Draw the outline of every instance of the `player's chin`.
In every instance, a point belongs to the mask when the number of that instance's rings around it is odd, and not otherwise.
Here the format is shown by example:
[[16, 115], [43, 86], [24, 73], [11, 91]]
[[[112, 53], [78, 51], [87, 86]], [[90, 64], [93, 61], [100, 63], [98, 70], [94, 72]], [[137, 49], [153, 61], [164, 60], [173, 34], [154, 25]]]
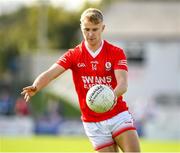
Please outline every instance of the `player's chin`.
[[90, 40], [88, 43], [92, 46], [96, 45], [97, 44], [96, 40]]

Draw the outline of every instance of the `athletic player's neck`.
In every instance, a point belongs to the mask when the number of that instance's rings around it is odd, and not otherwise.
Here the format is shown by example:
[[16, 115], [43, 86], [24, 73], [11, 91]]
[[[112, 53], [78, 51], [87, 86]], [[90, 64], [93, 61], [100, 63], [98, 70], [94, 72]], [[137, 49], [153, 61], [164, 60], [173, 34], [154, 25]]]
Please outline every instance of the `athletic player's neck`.
[[104, 41], [102, 39], [98, 44], [93, 46], [88, 44], [85, 40], [85, 45], [88, 50], [92, 52], [95, 52], [101, 48], [102, 48]]

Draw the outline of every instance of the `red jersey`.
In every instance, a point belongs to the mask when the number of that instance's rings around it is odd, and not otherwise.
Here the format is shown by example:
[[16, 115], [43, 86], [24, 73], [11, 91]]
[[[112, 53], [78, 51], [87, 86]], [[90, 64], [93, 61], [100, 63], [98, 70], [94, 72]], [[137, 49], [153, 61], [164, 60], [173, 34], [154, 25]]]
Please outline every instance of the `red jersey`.
[[114, 116], [121, 112], [128, 110], [128, 108], [125, 101], [124, 102], [122, 96], [118, 97], [117, 102], [117, 103], [113, 109], [107, 112], [103, 113], [96, 113], [89, 109], [86, 103], [86, 94], [89, 88], [96, 84], [104, 84], [109, 86], [113, 88], [113, 89], [116, 87], [117, 83], [115, 76], [114, 70], [119, 69], [125, 70], [127, 71], [128, 69], [127, 64], [126, 57], [123, 50], [115, 46], [114, 46], [106, 41], [104, 41], [102, 48], [99, 53], [95, 56], [94, 57], [90, 54], [85, 45], [85, 42], [83, 42], [79, 45], [74, 48], [69, 50], [61, 57], [59, 59], [56, 63], [60, 65], [66, 69], [71, 69], [72, 71], [73, 79], [75, 86], [76, 91], [78, 95], [79, 102], [80, 108], [82, 115], [81, 119], [85, 122], [96, 122], [100, 121], [105, 120]]

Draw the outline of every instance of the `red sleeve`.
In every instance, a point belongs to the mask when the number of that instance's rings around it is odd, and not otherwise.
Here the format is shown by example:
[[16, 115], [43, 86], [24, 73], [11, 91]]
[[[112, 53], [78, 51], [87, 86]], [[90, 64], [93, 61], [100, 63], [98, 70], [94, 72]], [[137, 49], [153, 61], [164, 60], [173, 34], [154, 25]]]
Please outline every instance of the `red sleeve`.
[[73, 55], [73, 50], [69, 50], [61, 56], [56, 62], [58, 64], [66, 69], [68, 69], [72, 67], [73, 59], [72, 61], [73, 57], [72, 59]]
[[117, 70], [115, 69], [120, 69], [128, 71], [127, 59], [125, 54], [123, 50], [119, 48], [118, 48], [115, 53], [115, 58], [114, 69]]

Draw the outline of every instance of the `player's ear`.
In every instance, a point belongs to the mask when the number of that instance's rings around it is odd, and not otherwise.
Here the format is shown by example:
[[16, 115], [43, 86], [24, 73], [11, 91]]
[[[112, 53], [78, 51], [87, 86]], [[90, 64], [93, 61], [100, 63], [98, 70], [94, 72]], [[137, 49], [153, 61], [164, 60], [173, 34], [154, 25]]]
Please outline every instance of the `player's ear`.
[[82, 23], [80, 23], [80, 28], [82, 32]]

